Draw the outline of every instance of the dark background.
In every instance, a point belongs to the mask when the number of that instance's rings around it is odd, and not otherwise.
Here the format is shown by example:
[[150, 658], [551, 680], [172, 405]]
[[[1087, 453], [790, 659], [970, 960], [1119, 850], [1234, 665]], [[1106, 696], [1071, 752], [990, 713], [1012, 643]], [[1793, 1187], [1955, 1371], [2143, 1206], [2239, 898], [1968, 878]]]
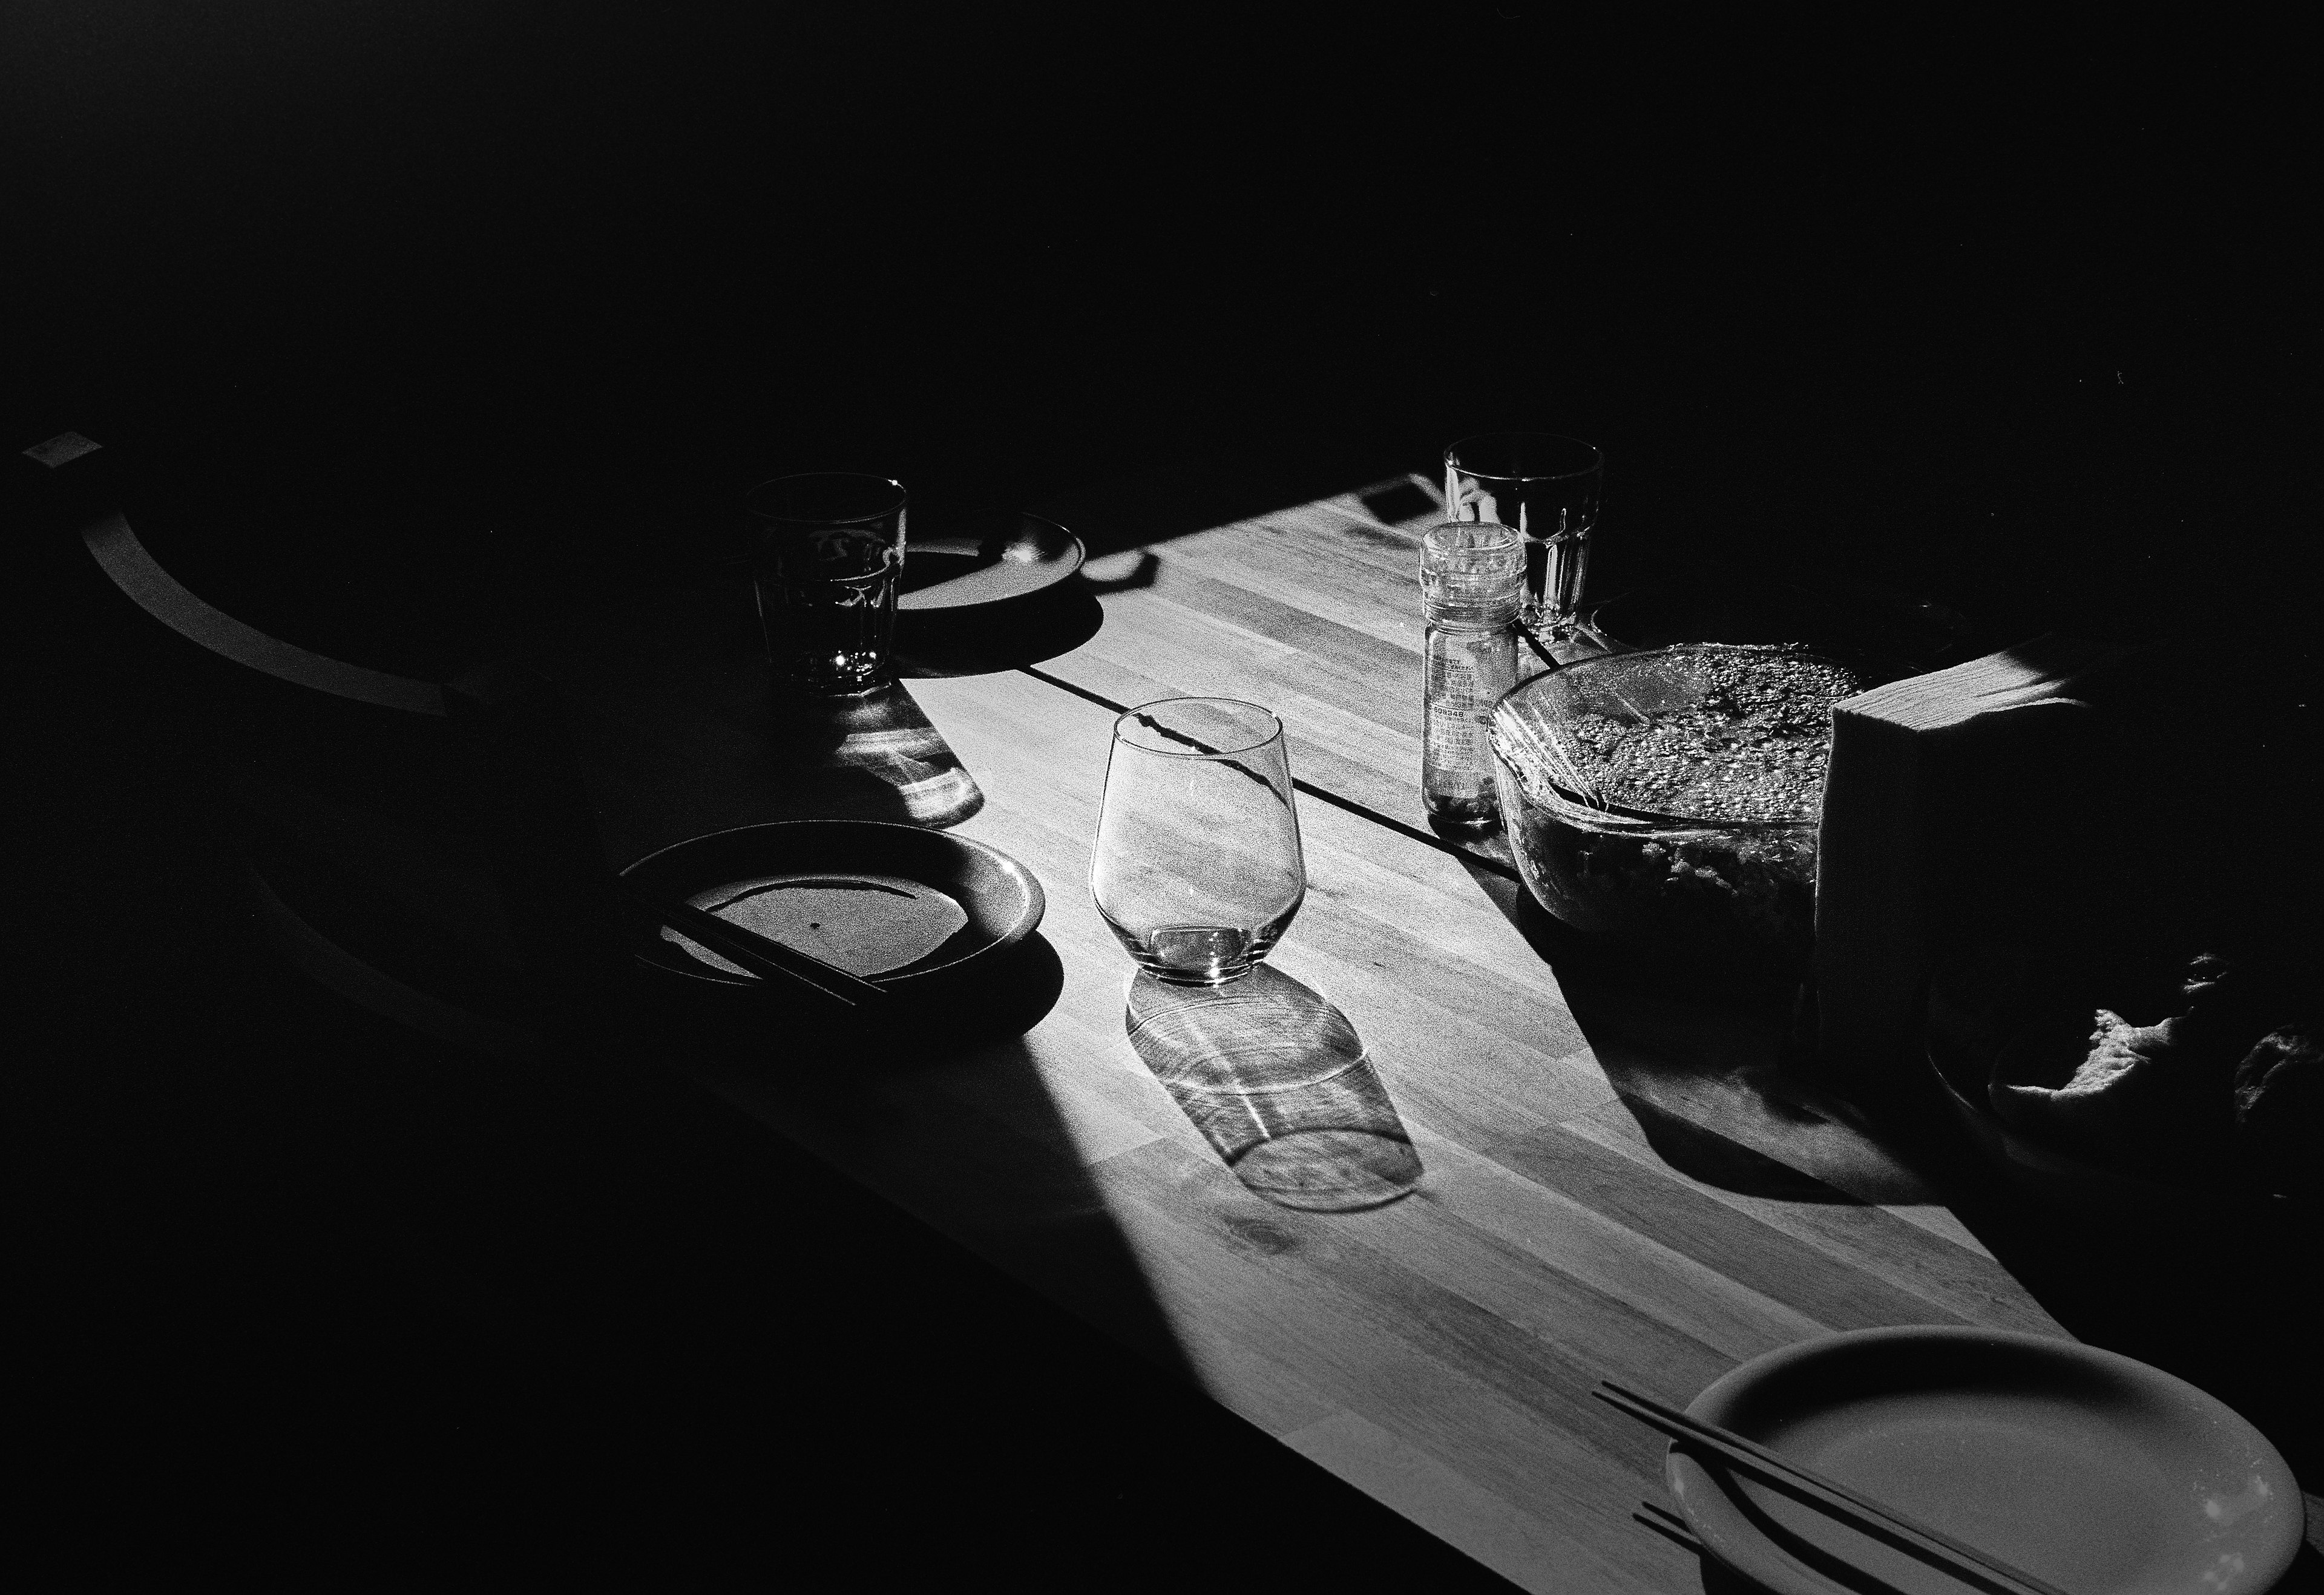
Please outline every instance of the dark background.
[[1661, 549], [1752, 543], [1888, 575], [1975, 611], [2034, 586], [2060, 604], [2183, 611], [2194, 590], [2279, 591], [2312, 479], [2313, 322], [2296, 262], [2304, 237], [2305, 97], [2287, 92], [2287, 40], [2114, 29], [2090, 41], [1934, 24], [1920, 32], [1595, 26], [1571, 10], [1457, 6], [1373, 27], [1193, 11], [936, 19], [877, 8], [373, 4], [329, 7], [16, 5], [5, 65], [14, 410], [27, 438], [73, 425], [110, 443], [255, 465], [261, 499], [300, 489], [297, 542], [474, 539], [480, 526], [551, 525], [572, 559], [576, 521], [627, 539], [706, 483], [801, 463], [878, 466], [931, 502], [1019, 500], [1133, 466], [1240, 449], [1290, 463], [1328, 446], [1426, 468], [1445, 438], [1490, 424], [1563, 426], [1609, 451], [1609, 579]]
[[[1200, 9], [931, 17], [914, 8], [566, 6], [512, 0], [213, 6], [16, 0], [0, 23], [0, 265], [9, 450], [72, 427], [103, 441], [139, 492], [140, 530], [198, 590], [347, 656], [423, 668], [505, 580], [615, 580], [699, 559], [734, 488], [788, 468], [857, 466], [903, 476], [927, 510], [1015, 502], [1172, 461], [1237, 458], [1323, 489], [1418, 468], [1465, 430], [1538, 424], [1592, 438], [1610, 458], [1600, 590], [1713, 555], [1803, 559], [1938, 599], [2014, 636], [2058, 625], [2182, 639], [2190, 662], [2255, 636], [2276, 661], [2252, 690], [2290, 721], [2311, 700], [2316, 453], [2308, 100], [2291, 85], [2289, 39], [2113, 29], [2085, 41], [1960, 26], [1788, 34], [1666, 17], [1627, 29], [1554, 7], [1437, 7], [1372, 23]], [[35, 962], [68, 1025], [23, 1062], [22, 1155], [51, 1349], [27, 1367], [60, 1419], [36, 1433], [81, 1555], [331, 1572], [749, 1560], [774, 1573], [839, 1544], [864, 1565], [1015, 1563], [1029, 1580], [1368, 1567], [1436, 1567], [1417, 1535], [1310, 1480], [871, 1203], [768, 1158], [750, 1130], [665, 1083], [555, 1105], [221, 952], [222, 864], [171, 752], [177, 716], [35, 588], [31, 674], [56, 792], [32, 833], [67, 908]], [[1189, 1492], [1234, 1487], [1275, 1504], [1253, 1529], [1174, 1538]], [[776, 1302], [736, 1282], [778, 1238], [800, 1255], [797, 1295]]]

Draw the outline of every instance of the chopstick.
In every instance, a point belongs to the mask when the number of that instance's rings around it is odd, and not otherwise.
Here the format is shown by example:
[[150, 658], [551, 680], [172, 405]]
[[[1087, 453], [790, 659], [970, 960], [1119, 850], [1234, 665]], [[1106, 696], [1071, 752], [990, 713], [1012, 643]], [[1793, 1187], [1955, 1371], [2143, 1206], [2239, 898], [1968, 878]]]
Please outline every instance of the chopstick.
[[1731, 1431], [1699, 1420], [1683, 1411], [1603, 1380], [1593, 1395], [1613, 1407], [1731, 1467], [1761, 1480], [1892, 1546], [1996, 1595], [2066, 1595], [2057, 1587], [1811, 1471]]
[[1634, 1520], [1672, 1541], [1683, 1549], [1700, 1555], [1703, 1548], [1695, 1537], [1683, 1517], [1655, 1503], [1649, 1501], [1641, 1504], [1641, 1509], [1632, 1515]]
[[791, 980], [851, 1007], [883, 1007], [891, 995], [886, 989], [792, 947], [680, 901], [664, 897], [632, 880], [622, 881], [632, 900], [646, 913], [763, 980]]

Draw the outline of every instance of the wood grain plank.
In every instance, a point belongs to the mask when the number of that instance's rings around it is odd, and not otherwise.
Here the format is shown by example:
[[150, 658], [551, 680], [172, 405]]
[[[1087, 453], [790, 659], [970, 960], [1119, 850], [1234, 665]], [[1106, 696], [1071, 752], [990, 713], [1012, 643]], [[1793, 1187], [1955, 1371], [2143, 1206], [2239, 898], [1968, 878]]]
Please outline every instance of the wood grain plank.
[[[1636, 1360], [1643, 1377], [1648, 1359], [1631, 1341], [1643, 1322], [1634, 1310], [1606, 1296], [1588, 1313], [1548, 1316], [1566, 1326], [1554, 1333], [1529, 1331], [1417, 1270], [1419, 1252], [1402, 1240], [1415, 1222], [1406, 1204], [1360, 1215], [1320, 1215], [1267, 1209], [1206, 1160], [1162, 1142], [1120, 1157], [1116, 1189], [1131, 1196], [1138, 1212], [1128, 1220], [1149, 1269], [1167, 1284], [1189, 1267], [1198, 1270], [1194, 1289], [1215, 1284], [1229, 1261], [1265, 1275], [1267, 1289], [1238, 1291], [1222, 1310], [1253, 1314], [1245, 1334], [1263, 1340], [1295, 1336], [1304, 1360], [1339, 1357], [1353, 1360], [1355, 1378], [1341, 1385], [1351, 1411], [1405, 1414], [1398, 1425], [1415, 1421], [1402, 1383], [1416, 1355], [1437, 1366], [1432, 1384], [1454, 1374], [1514, 1408], [1552, 1420], [1544, 1428], [1613, 1458], [1634, 1455], [1636, 1434], [1614, 1414], [1595, 1412], [1586, 1396], [1602, 1368]], [[1687, 1373], [1731, 1366], [1732, 1358], [1657, 1333], [1664, 1349], [1683, 1351]], [[1590, 1294], [1554, 1270], [1520, 1262], [1579, 1304]], [[1398, 1369], [1393, 1379], [1380, 1378], [1382, 1359]]]
[[[1260, 522], [1243, 522], [1173, 539], [1148, 549], [1157, 562], [1152, 585], [1104, 595], [1107, 625], [1087, 644], [1042, 667], [1063, 678], [1123, 702], [1125, 691], [1161, 696], [1194, 693], [1250, 697], [1276, 708], [1292, 734], [1295, 762], [1330, 774], [1333, 788], [1407, 824], [1425, 825], [1418, 794], [1421, 646], [1416, 536], [1333, 515], [1305, 519], [1279, 512]], [[1240, 654], [1231, 648], [1234, 635], [1266, 634], [1270, 646]], [[1280, 647], [1276, 626], [1298, 647]]]
[[2053, 1319], [2034, 1304], [1982, 1247], [1963, 1248], [1944, 1233], [1914, 1222], [1908, 1211], [1855, 1202], [1817, 1203], [1757, 1195], [1692, 1178], [1657, 1156], [1627, 1108], [1618, 1103], [1560, 1127], [1637, 1164], [1643, 1171], [1680, 1184], [1784, 1233], [1853, 1268], [1888, 1280], [1961, 1321], [2025, 1332], [2066, 1334]]
[[[1338, 1394], [1349, 1410], [1420, 1447], [1506, 1501], [1532, 1500], [1560, 1536], [1621, 1565], [1626, 1504], [1655, 1486], [1655, 1450], [1618, 1424], [1601, 1424], [1580, 1410], [1589, 1381], [1551, 1348], [1399, 1270], [1379, 1271], [1375, 1255], [1351, 1245], [1342, 1216], [1302, 1214], [1265, 1208], [1213, 1165], [1176, 1157], [1161, 1143], [1117, 1158], [1119, 1211], [1157, 1286], [1195, 1315], [1228, 1328], [1233, 1343], [1295, 1361], [1309, 1380]], [[1563, 1415], [1571, 1403], [1574, 1425], [1545, 1420], [1545, 1405]]]
[[[1430, 1171], [1430, 1204], [1410, 1204], [1416, 1214], [1447, 1207], [1475, 1231], [1625, 1305], [1628, 1318], [1643, 1318], [1733, 1362], [1826, 1332], [1826, 1325], [1571, 1196], [1524, 1178], [1495, 1162], [1423, 1129], [1416, 1139]], [[1701, 1360], [1685, 1358], [1683, 1347], [1654, 1335], [1635, 1350], [1609, 1336], [1604, 1354], [1685, 1371]], [[1442, 1258], [1460, 1255], [1445, 1237], [1416, 1235], [1404, 1249], [1436, 1269]], [[1504, 1309], [1517, 1323], [1539, 1319], [1547, 1304], [1535, 1300], [1507, 1299]], [[1479, 1257], [1460, 1269], [1483, 1282], [1485, 1259]], [[1543, 1318], [1544, 1332], [1570, 1336], [1571, 1326]], [[1400, 1222], [1416, 1226], [1421, 1221], [1406, 1213]], [[1638, 1325], [1626, 1323], [1624, 1333], [1637, 1333]]]
[[1842, 1331], [1898, 1324], [1961, 1322], [1883, 1277], [1866, 1272], [1806, 1247], [1748, 1215], [1676, 1182], [1642, 1180], [1630, 1160], [1560, 1126], [1542, 1132], [1498, 1141], [1478, 1150], [1545, 1188], [1560, 1193], [1748, 1288], [1790, 1306], [1824, 1328]]

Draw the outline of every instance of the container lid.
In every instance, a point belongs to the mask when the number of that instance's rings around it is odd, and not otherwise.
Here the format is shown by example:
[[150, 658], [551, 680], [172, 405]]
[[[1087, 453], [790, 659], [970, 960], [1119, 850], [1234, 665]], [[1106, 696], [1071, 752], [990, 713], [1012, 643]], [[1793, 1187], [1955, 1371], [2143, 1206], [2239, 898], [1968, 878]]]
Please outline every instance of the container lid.
[[1487, 623], [1505, 623], [1516, 618], [1521, 600], [1526, 556], [1524, 538], [1515, 530], [1494, 521], [1455, 521], [1438, 524], [1425, 534], [1421, 545], [1420, 574], [1425, 609], [1430, 617]]
[[1691, 645], [1588, 659], [1535, 678], [1505, 696], [1493, 713], [1492, 737], [1497, 754], [1529, 791], [1637, 817], [1720, 825], [1792, 824], [1814, 819], [1820, 806], [1834, 704], [1862, 690], [1862, 679], [1848, 667], [1799, 645]]

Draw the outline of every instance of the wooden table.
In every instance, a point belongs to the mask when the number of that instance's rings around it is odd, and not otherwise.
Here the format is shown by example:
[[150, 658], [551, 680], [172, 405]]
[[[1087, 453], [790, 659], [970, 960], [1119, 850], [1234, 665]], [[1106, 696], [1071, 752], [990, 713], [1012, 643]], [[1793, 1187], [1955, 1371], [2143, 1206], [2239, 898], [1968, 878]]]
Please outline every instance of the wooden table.
[[[1102, 605], [1103, 623], [1075, 648], [1027, 668], [910, 680], [908, 690], [982, 787], [984, 805], [957, 829], [1021, 859], [1047, 886], [1047, 937], [1065, 972], [1056, 1006], [1028, 1034], [922, 1067], [843, 1067], [783, 1054], [670, 1059], [785, 1136], [1185, 1378], [1287, 1445], [1526, 1588], [1666, 1590], [1692, 1580], [1687, 1554], [1630, 1520], [1641, 1499], [1659, 1498], [1662, 1442], [1587, 1397], [1601, 1376], [1681, 1401], [1746, 1358], [1826, 1332], [1926, 1323], [2065, 1333], [1910, 1168], [1864, 1133], [1853, 1111], [1778, 1072], [1785, 994], [1757, 1001], [1563, 974], [1536, 945], [1554, 945], [1491, 846], [1463, 853], [1427, 834], [1419, 806], [1417, 537], [1434, 514], [1418, 477], [1185, 532], [1168, 484], [1052, 508], [1107, 552], [1058, 603]], [[1114, 706], [1194, 693], [1266, 703], [1288, 726], [1311, 886], [1273, 966], [1336, 1004], [1361, 1036], [1425, 1170], [1411, 1196], [1367, 1212], [1321, 1213], [1278, 1207], [1247, 1191], [1130, 1046], [1122, 1011], [1131, 966], [1085, 890]], [[706, 589], [641, 598], [618, 615], [560, 613], [511, 642], [578, 695], [578, 729], [610, 848], [623, 860], [723, 825], [847, 810], [829, 789], [772, 760], [763, 733], [769, 693], [744, 595]]]

